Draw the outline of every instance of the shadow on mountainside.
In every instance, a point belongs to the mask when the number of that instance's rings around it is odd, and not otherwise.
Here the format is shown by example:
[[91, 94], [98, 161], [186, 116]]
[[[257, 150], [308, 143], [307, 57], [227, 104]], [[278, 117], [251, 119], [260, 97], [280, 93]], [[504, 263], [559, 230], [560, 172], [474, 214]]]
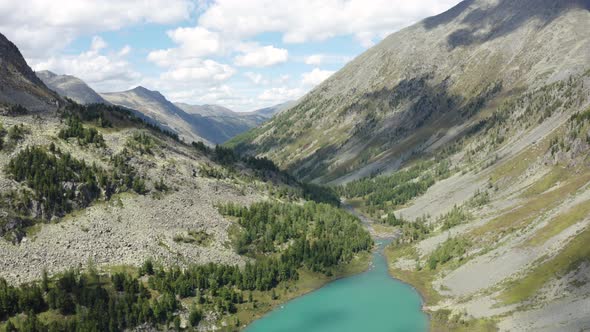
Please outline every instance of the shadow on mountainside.
[[[451, 113], [458, 117], [470, 118], [476, 111], [462, 112], [469, 107], [475, 109], [483, 106], [488, 97], [474, 106], [462, 97], [449, 92], [446, 81], [432, 85], [431, 75], [425, 74], [420, 76], [404, 80], [394, 87], [364, 94], [359, 100], [340, 112], [340, 116], [346, 118], [353, 116], [355, 124], [349, 131], [349, 136], [347, 140], [338, 144], [334, 143], [323, 147], [306, 157], [291, 164], [288, 170], [297, 177], [307, 180], [316, 180], [321, 177], [323, 182], [331, 181], [368, 164], [380, 153], [400, 155], [404, 149], [413, 150], [430, 139], [432, 134], [444, 132], [449, 129], [440, 120]], [[335, 162], [344, 151], [361, 151], [356, 157], [346, 161]], [[431, 134], [422, 128], [436, 128]]]
[[[504, 0], [498, 0], [495, 5], [492, 1], [465, 0], [445, 13], [423, 20], [422, 24], [428, 31], [442, 25], [447, 24], [462, 17], [459, 23], [464, 26], [452, 32], [447, 39], [449, 48], [453, 49], [458, 47], [484, 43], [509, 34], [530, 20], [538, 20], [540, 30], [549, 24], [564, 13], [575, 8], [579, 9], [590, 10], [590, 0]], [[491, 3], [489, 7], [471, 8], [475, 5], [486, 2]]]

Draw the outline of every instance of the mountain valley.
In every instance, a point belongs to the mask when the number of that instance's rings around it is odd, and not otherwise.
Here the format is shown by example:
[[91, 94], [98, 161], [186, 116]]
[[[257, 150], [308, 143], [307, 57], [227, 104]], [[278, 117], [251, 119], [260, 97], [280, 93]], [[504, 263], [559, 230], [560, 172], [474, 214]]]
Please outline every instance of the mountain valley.
[[[333, 280], [374, 268], [370, 255], [384, 238], [388, 244], [383, 253], [389, 274], [419, 292], [431, 331], [581, 331], [590, 329], [590, 45], [590, 0], [464, 0], [448, 11], [395, 32], [352, 60], [300, 99], [252, 112], [235, 112], [222, 106], [174, 103], [160, 93], [141, 86], [122, 92], [98, 93], [77, 77], [32, 71], [15, 44], [0, 35], [0, 330], [46, 331], [79, 330], [140, 331], [163, 330], [238, 331], [272, 310], [283, 310], [282, 303], [312, 291]], [[317, 327], [338, 316], [317, 316]]]

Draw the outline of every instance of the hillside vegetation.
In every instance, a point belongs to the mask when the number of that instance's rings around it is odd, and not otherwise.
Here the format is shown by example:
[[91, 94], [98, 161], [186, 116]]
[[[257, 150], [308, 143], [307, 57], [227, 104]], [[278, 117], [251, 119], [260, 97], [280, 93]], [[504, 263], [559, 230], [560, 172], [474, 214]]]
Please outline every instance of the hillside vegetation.
[[391, 274], [415, 286], [424, 295], [433, 330], [516, 330], [571, 331], [590, 329], [590, 281], [588, 274], [590, 259], [580, 245], [584, 240], [590, 221], [586, 207], [590, 194], [589, 126], [590, 88], [590, 35], [590, 4], [584, 0], [558, 1], [533, 0], [517, 1], [465, 0], [450, 10], [393, 34], [349, 63], [290, 108], [267, 123], [226, 143], [243, 153], [267, 157], [299, 178], [332, 185], [348, 204], [371, 216], [381, 228], [400, 235], [387, 251]]
[[145, 122], [126, 109], [102, 104], [79, 105], [71, 100], [57, 111], [34, 114], [22, 106], [12, 106], [1, 116], [0, 183], [0, 329], [26, 331], [67, 331], [84, 330], [119, 331], [140, 326], [160, 329], [193, 327], [232, 330], [249, 322], [281, 302], [309, 291], [334, 278], [365, 269], [373, 242], [358, 220], [339, 209], [340, 200], [332, 189], [303, 183], [283, 172], [271, 161], [265, 158], [240, 156], [230, 149], [219, 146], [212, 148], [200, 142], [189, 145], [180, 141], [178, 136]]

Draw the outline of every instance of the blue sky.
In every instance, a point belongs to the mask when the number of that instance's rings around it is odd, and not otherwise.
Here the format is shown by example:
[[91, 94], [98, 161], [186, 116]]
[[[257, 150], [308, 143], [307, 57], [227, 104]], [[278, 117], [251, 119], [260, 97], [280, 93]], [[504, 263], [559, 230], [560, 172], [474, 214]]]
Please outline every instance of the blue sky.
[[388, 35], [425, 17], [440, 13], [456, 4], [458, 0], [233, 0], [104, 0], [88, 1], [4, 0], [0, 6], [0, 31], [16, 44], [34, 70], [48, 69], [60, 74], [70, 74], [82, 79], [99, 92], [122, 91], [141, 85], [161, 92], [171, 100], [196, 104], [219, 104], [238, 111], [248, 111], [301, 97], [352, 59]]

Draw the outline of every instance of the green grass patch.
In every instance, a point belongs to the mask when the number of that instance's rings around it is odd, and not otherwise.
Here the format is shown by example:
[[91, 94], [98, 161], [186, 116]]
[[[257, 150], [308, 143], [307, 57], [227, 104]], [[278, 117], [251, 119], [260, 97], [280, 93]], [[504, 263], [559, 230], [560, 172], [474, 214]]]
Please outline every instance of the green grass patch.
[[430, 331], [437, 332], [444, 332], [448, 331], [459, 332], [487, 332], [498, 331], [495, 321], [490, 319], [478, 319], [458, 314], [452, 315], [451, 311], [447, 309], [441, 309], [430, 313]]
[[178, 243], [180, 242], [190, 244], [196, 244], [200, 246], [208, 246], [212, 243], [213, 239], [212, 235], [209, 234], [203, 231], [188, 230], [186, 234], [176, 234], [173, 239], [174, 241]]
[[134, 276], [134, 277], [139, 275], [137, 267], [130, 265], [111, 265], [113, 266], [109, 266], [104, 270], [110, 274], [122, 273], [127, 275]]
[[525, 276], [521, 279], [510, 282], [502, 293], [498, 298], [506, 304], [512, 304], [521, 302], [530, 298], [549, 281], [554, 278], [558, 278], [575, 269], [583, 262], [590, 260], [590, 246], [587, 244], [590, 243], [590, 228], [587, 228], [581, 233], [574, 237], [557, 255], [534, 268]]
[[565, 199], [567, 195], [575, 193], [577, 190], [590, 181], [590, 173], [583, 173], [571, 178], [569, 181], [554, 190], [537, 195], [533, 197], [519, 207], [490, 221], [484, 225], [476, 229], [468, 234], [473, 238], [479, 238], [484, 235], [490, 233], [494, 234], [521, 229], [526, 226], [542, 213], [552, 208]]
[[512, 158], [504, 162], [493, 171], [491, 175], [491, 180], [495, 182], [502, 179], [513, 179], [518, 177], [526, 171], [533, 161], [543, 154], [547, 149], [546, 145], [548, 145], [545, 140], [537, 145], [532, 145]]
[[566, 212], [557, 216], [551, 220], [542, 228], [537, 231], [534, 236], [525, 243], [526, 246], [538, 246], [543, 244], [551, 238], [559, 234], [564, 230], [582, 220], [590, 215], [590, 201], [586, 201], [579, 203]]
[[528, 188], [523, 195], [523, 197], [532, 197], [540, 194], [548, 190], [554, 186], [560, 181], [567, 179], [568, 172], [567, 168], [555, 167], [548, 173], [541, 178]]

